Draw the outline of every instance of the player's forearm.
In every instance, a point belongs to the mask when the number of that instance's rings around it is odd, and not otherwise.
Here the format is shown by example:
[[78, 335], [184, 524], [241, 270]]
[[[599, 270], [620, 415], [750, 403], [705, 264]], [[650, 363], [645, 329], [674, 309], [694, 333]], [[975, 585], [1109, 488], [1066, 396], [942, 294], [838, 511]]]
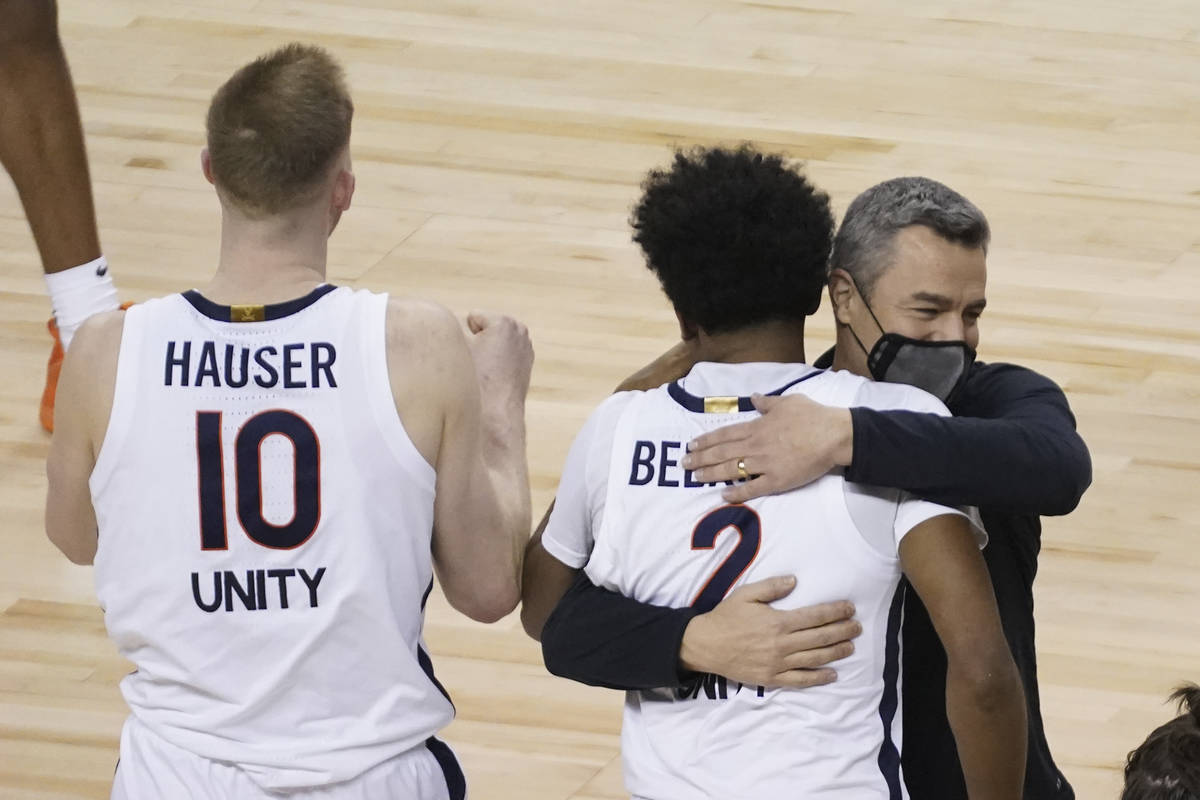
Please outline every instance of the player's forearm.
[[48, 506], [46, 518], [47, 537], [72, 562], [79, 565], [89, 565], [93, 564], [97, 549], [97, 535], [94, 527], [89, 529], [61, 518], [62, 514], [56, 514]]
[[443, 588], [452, 606], [473, 619], [483, 622], [494, 622], [513, 611], [520, 600], [524, 547], [528, 537], [530, 517], [528, 479], [524, 457], [497, 458], [493, 451], [486, 464], [482, 458], [478, 461], [455, 509], [454, 521], [436, 530], [434, 554]]
[[543, 628], [548, 617], [568, 585], [556, 588], [556, 575], [562, 575], [565, 566], [549, 555], [541, 545], [541, 539], [554, 508], [553, 500], [526, 545], [523, 554], [521, 596], [521, 620], [526, 633], [535, 640], [540, 641]]
[[524, 401], [507, 400], [491, 404], [485, 399], [483, 420], [484, 426], [483, 459], [494, 494], [498, 513], [491, 523], [495, 531], [495, 539], [504, 543], [502, 554], [498, 552], [499, 560], [492, 563], [505, 566], [505, 574], [511, 574], [519, 596], [523, 558], [531, 527], [531, 497], [528, 468], [524, 406]]
[[512, 514], [502, 510], [500, 498], [495, 494], [484, 469], [480, 467], [479, 481], [473, 483], [453, 528], [435, 528], [433, 555], [439, 578], [447, 599], [454, 608], [474, 620], [487, 623], [495, 622], [513, 611], [520, 600], [521, 588], [520, 576], [521, 556], [513, 551], [515, 525], [510, 521]]
[[[54, 441], [47, 463], [47, 477], [48, 487], [44, 521], [47, 536], [73, 564], [92, 565], [98, 547], [97, 524], [87, 480], [94, 462], [85, 456], [81, 445], [73, 449], [61, 441]], [[68, 434], [59, 433], [60, 440]]]
[[1010, 659], [1006, 666], [997, 668], [981, 676], [971, 677], [971, 670], [958, 668], [952, 663], [947, 670], [947, 713], [955, 738], [970, 800], [1019, 800], [1022, 796], [1027, 746], [1027, 728], [1024, 698], [1019, 676]]

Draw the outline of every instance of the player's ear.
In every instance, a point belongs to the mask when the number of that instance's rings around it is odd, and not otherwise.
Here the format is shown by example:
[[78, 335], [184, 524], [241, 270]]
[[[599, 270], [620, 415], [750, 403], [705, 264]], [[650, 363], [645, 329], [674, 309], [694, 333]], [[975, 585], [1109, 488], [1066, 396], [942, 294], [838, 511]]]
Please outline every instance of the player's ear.
[[336, 228], [344, 211], [350, 207], [355, 185], [355, 179], [353, 173], [343, 169], [339, 169], [332, 188], [329, 212], [330, 219], [328, 232], [330, 236]]
[[851, 323], [851, 306], [857, 294], [854, 290], [854, 282], [847, 272], [841, 269], [835, 269], [830, 274], [828, 284], [828, 290], [835, 319], [838, 323], [847, 325]]
[[699, 326], [687, 320], [676, 310], [676, 315], [680, 330], [681, 339], [686, 342], [693, 342], [698, 339], [700, 330]]
[[200, 156], [202, 172], [207, 181], [215, 186], [215, 182], [212, 170], [211, 157], [208, 147], [203, 147]]
[[356, 184], [355, 175], [348, 169], [340, 169], [335, 180], [332, 200], [335, 208], [340, 212], [344, 212], [350, 208]]

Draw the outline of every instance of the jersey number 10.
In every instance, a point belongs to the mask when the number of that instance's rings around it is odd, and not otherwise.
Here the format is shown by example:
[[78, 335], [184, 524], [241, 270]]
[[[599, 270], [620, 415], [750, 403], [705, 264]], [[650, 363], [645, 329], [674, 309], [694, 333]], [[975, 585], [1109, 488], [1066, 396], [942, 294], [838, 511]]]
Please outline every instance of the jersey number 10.
[[[293, 412], [276, 409], [262, 412], [246, 420], [234, 440], [236, 503], [237, 515], [241, 528], [250, 539], [262, 546], [274, 549], [293, 549], [308, 540], [316, 529], [320, 516], [320, 454], [318, 437], [309, 422]], [[222, 446], [222, 412], [197, 412], [197, 450], [199, 473], [199, 503], [202, 550], [227, 550], [225, 482]], [[293, 515], [290, 521], [277, 526], [265, 519], [262, 506], [262, 478], [261, 447], [265, 439], [273, 434], [287, 437], [293, 445]]]

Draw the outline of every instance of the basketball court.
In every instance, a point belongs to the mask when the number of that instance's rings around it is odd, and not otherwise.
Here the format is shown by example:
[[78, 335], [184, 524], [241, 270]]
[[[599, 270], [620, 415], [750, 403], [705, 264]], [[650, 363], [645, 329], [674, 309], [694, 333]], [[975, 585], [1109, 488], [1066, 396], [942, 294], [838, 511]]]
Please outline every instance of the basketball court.
[[[980, 360], [1015, 362], [1046, 374], [1065, 388], [1094, 462], [1094, 484], [1073, 515], [1046, 519], [1036, 598], [1043, 711], [1052, 750], [1082, 800], [1117, 797], [1123, 756], [1172, 713], [1161, 701], [1182, 680], [1200, 680], [1200, 171], [1200, 8], [1194, 0], [988, 0], [887, 2], [880, 0], [316, 0], [60, 0], [61, 29], [80, 97], [104, 248], [123, 299], [139, 301], [206, 282], [218, 255], [219, 204], [199, 168], [205, 110], [212, 93], [235, 68], [285, 41], [302, 40], [326, 46], [345, 65], [356, 105], [352, 147], [358, 191], [330, 246], [330, 282], [432, 298], [459, 312], [488, 307], [528, 323], [537, 353], [528, 411], [535, 518], [552, 498], [567, 446], [589, 412], [623, 378], [676, 341], [675, 317], [630, 239], [627, 218], [644, 171], [668, 161], [671, 146], [748, 142], [807, 161], [809, 174], [831, 194], [838, 217], [858, 191], [891, 176], [924, 174], [958, 189], [988, 213], [993, 234]], [[72, 566], [45, 538], [42, 523], [48, 438], [37, 424], [50, 308], [32, 239], [10, 181], [0, 180], [0, 766], [0, 796], [7, 798], [107, 798], [126, 709], [116, 685], [129, 668], [106, 638], [88, 568]], [[604, 800], [623, 797], [618, 746], [622, 695], [550, 677], [515, 615], [488, 627], [459, 616], [434, 592], [425, 629], [439, 677], [457, 702], [458, 718], [445, 734], [464, 762], [474, 800]], [[832, 344], [832, 322], [825, 307], [808, 328], [812, 357]]]

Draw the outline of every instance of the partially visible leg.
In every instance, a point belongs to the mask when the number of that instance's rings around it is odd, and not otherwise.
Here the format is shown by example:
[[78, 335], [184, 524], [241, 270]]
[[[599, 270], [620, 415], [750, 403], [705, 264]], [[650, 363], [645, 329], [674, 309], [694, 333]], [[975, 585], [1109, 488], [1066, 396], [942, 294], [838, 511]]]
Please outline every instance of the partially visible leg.
[[0, 161], [11, 176], [19, 194], [41, 258], [54, 311], [49, 330], [54, 339], [40, 415], [44, 428], [52, 430], [54, 396], [63, 353], [75, 331], [89, 315], [117, 308], [117, 294], [100, 248], [86, 153], [76, 96], [58, 32], [56, 0], [0, 0], [0, 153]]

